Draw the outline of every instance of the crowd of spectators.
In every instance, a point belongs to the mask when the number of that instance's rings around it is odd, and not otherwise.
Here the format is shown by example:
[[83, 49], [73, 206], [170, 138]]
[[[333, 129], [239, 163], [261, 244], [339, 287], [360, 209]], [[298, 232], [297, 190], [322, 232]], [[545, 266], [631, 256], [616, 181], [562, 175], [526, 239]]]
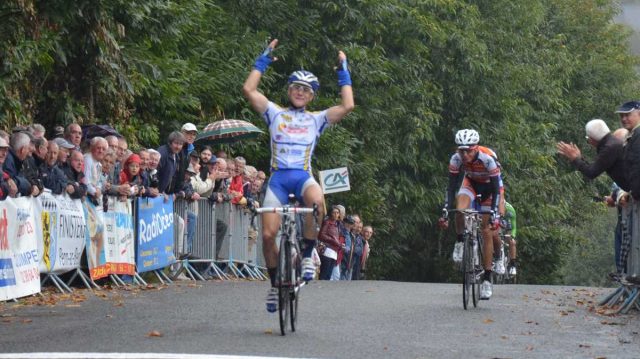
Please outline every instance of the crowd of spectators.
[[615, 112], [619, 114], [621, 127], [612, 132], [604, 121], [600, 119], [594, 119], [588, 122], [585, 127], [587, 141], [596, 151], [596, 155], [591, 162], [585, 159], [577, 145], [572, 143], [558, 142], [557, 147], [558, 153], [569, 160], [586, 178], [593, 179], [606, 172], [613, 181], [612, 193], [603, 199], [609, 206], [618, 208], [618, 222], [615, 230], [614, 255], [616, 271], [609, 274], [612, 279], [617, 281], [623, 278], [631, 282], [640, 284], [640, 279], [634, 273], [628, 277], [627, 268], [632, 236], [637, 236], [638, 232], [629, 225], [637, 214], [630, 209], [640, 198], [640, 143], [638, 139], [640, 135], [640, 101], [630, 101], [619, 106]]
[[318, 238], [319, 242], [318, 250], [321, 264], [319, 276], [320, 280], [357, 280], [364, 279], [366, 264], [370, 251], [369, 242], [373, 234], [372, 226], [364, 226], [360, 216], [356, 214], [345, 215], [345, 207], [341, 205], [334, 205], [323, 222]]
[[[210, 146], [204, 146], [197, 151], [194, 144], [197, 134], [197, 127], [191, 123], [184, 124], [180, 130], [170, 133], [165, 144], [156, 149], [140, 149], [135, 152], [130, 150], [126, 138], [115, 134], [104, 136], [87, 137], [80, 125], [73, 123], [64, 128], [57, 126], [51, 139], [47, 140], [45, 127], [38, 124], [14, 127], [12, 135], [0, 130], [0, 166], [2, 170], [0, 181], [0, 201], [9, 197], [38, 196], [46, 189], [55, 194], [67, 193], [70, 197], [88, 201], [108, 212], [110, 200], [125, 200], [135, 197], [154, 197], [161, 196], [190, 201], [206, 198], [215, 203], [229, 202], [241, 206], [258, 206], [265, 190], [266, 173], [250, 166], [244, 157], [231, 158], [222, 150], [215, 152]], [[366, 260], [369, 252], [368, 241], [374, 232], [370, 226], [364, 226], [358, 215], [345, 216], [344, 206], [336, 205], [322, 226], [318, 251], [321, 262], [321, 278], [339, 280], [361, 279], [365, 271]], [[217, 233], [224, 233], [227, 225], [218, 220], [216, 224]], [[188, 257], [189, 244], [181, 254]]]

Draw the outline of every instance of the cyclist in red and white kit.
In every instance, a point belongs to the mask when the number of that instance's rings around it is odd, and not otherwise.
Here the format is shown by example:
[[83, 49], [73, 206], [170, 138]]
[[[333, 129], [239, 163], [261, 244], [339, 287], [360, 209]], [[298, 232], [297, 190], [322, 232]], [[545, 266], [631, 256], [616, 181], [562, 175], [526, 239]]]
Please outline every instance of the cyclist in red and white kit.
[[[461, 210], [470, 208], [477, 195], [480, 195], [481, 209], [494, 211], [492, 215], [483, 215], [481, 227], [483, 238], [493, 239], [499, 224], [499, 208], [502, 189], [499, 164], [493, 151], [487, 148], [478, 145], [480, 139], [478, 132], [472, 129], [464, 129], [456, 132], [455, 141], [458, 146], [457, 152], [451, 156], [449, 167], [449, 184], [446, 198], [445, 209], [451, 210], [455, 201], [456, 209]], [[494, 240], [484, 240], [483, 259], [484, 277], [480, 287], [480, 298], [485, 300], [490, 298], [492, 294], [491, 273], [493, 268]], [[463, 240], [462, 233], [464, 229], [464, 219], [461, 213], [456, 213], [456, 225], [457, 241], [454, 249], [453, 260], [458, 263], [462, 261], [463, 255]], [[448, 218], [441, 218], [439, 224], [441, 228], [448, 228]], [[462, 175], [462, 185], [457, 189]]]

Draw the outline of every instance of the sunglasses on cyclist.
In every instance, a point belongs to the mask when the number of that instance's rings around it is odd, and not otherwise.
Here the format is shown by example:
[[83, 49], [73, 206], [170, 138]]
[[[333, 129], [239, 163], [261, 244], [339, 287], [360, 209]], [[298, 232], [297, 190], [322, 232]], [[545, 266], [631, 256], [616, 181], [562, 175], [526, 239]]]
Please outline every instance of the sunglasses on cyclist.
[[462, 149], [460, 149], [459, 147], [458, 152], [462, 154], [467, 153], [469, 153], [475, 150], [476, 148], [476, 146], [471, 147]]
[[288, 87], [291, 89], [298, 92], [302, 92], [306, 94], [313, 94], [314, 92], [312, 88], [298, 84], [292, 84]]

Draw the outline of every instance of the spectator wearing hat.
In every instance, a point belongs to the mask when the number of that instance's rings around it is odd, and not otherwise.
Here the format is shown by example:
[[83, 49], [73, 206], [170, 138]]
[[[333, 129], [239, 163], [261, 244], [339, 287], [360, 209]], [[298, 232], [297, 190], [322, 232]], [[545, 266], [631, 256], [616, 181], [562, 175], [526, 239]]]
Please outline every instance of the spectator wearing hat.
[[58, 155], [57, 164], [61, 169], [67, 165], [67, 161], [69, 156], [69, 151], [75, 148], [75, 146], [71, 144], [62, 137], [58, 137], [51, 140], [56, 143], [58, 147]]
[[87, 190], [87, 180], [84, 175], [83, 171], [84, 161], [84, 157], [81, 152], [76, 150], [72, 150], [69, 157], [69, 164], [64, 170], [66, 176], [69, 182], [73, 188], [73, 193], [70, 194], [71, 198], [78, 199], [82, 199], [86, 196]]
[[559, 142], [557, 146], [558, 153], [562, 156], [570, 160], [573, 165], [588, 179], [594, 179], [605, 171], [624, 191], [629, 188], [627, 179], [625, 177], [625, 171], [623, 163], [623, 144], [621, 140], [612, 135], [606, 123], [600, 119], [595, 119], [588, 122], [585, 127], [587, 142], [596, 149], [597, 154], [592, 163], [590, 163], [583, 158], [579, 149], [575, 144], [571, 143]]
[[197, 128], [193, 123], [185, 123], [181, 129], [181, 133], [183, 134], [184, 138], [183, 148], [181, 150], [178, 154], [178, 164], [176, 170], [176, 176], [175, 178], [176, 188], [182, 188], [185, 180], [185, 173], [189, 165], [191, 160], [189, 155], [193, 152], [195, 148], [194, 144], [193, 144], [198, 133]]
[[15, 182], [9, 175], [9, 174], [2, 169], [9, 152], [9, 144], [4, 137], [0, 136], [0, 200], [4, 200], [8, 197], [14, 197], [18, 194], [18, 189]]
[[180, 189], [176, 184], [176, 176], [179, 165], [179, 157], [178, 155], [181, 151], [185, 142], [185, 136], [180, 132], [174, 130], [169, 136], [166, 144], [159, 147], [157, 151], [160, 153], [160, 160], [157, 168], [159, 181], [158, 188], [160, 193], [169, 194], [173, 194], [180, 191]]
[[141, 173], [140, 166], [141, 160], [138, 154], [133, 154], [128, 157], [124, 164], [119, 176], [119, 181], [121, 185], [129, 185], [130, 191], [129, 196], [139, 196], [144, 195], [145, 191], [143, 180]]
[[70, 144], [74, 145], [74, 149], [79, 151], [82, 149], [80, 148], [82, 137], [82, 130], [80, 126], [76, 123], [72, 123], [67, 126], [64, 133], [64, 137]]
[[640, 127], [640, 101], [632, 101], [623, 104], [616, 111], [620, 116], [622, 127], [629, 131], [629, 135], [626, 141], [623, 154], [623, 164], [625, 168], [625, 175], [628, 186], [628, 191], [634, 200], [640, 201], [640, 130], [637, 129]]
[[[24, 196], [36, 196], [40, 193], [41, 189], [39, 186], [31, 181], [33, 176], [32, 169], [25, 166], [26, 161], [30, 156], [30, 148], [31, 144], [29, 136], [23, 132], [16, 132], [11, 137], [9, 152], [4, 162], [3, 167], [4, 171], [8, 174], [16, 185], [20, 194]], [[37, 168], [34, 172], [37, 180]]]
[[[628, 190], [620, 196], [619, 202], [625, 204], [629, 203], [632, 205], [630, 211], [633, 218], [629, 218], [633, 224], [640, 214], [637, 210], [637, 205], [640, 200], [640, 129], [640, 101], [631, 101], [623, 104], [616, 110], [620, 117], [622, 127], [629, 131], [623, 151], [623, 165], [625, 169], [625, 176], [628, 186]], [[620, 263], [623, 269], [626, 267], [626, 262], [631, 248], [631, 239], [623, 238], [620, 251]], [[636, 276], [628, 276], [626, 279], [634, 283], [640, 282]], [[638, 236], [639, 231], [634, 228], [630, 232], [633, 237]]]

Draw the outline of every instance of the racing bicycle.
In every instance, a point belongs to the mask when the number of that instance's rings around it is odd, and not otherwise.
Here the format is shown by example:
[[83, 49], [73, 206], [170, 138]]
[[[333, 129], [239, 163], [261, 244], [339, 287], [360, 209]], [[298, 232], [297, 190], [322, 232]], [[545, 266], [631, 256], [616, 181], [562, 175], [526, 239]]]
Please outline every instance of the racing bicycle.
[[297, 313], [301, 288], [306, 284], [302, 279], [301, 266], [302, 254], [297, 234], [298, 228], [296, 220], [296, 214], [313, 214], [316, 225], [318, 225], [318, 210], [316, 205], [311, 208], [295, 206], [295, 197], [291, 194], [289, 197], [290, 203], [281, 207], [264, 207], [255, 209], [254, 213], [277, 213], [282, 214], [282, 221], [280, 230], [279, 249], [279, 255], [276, 278], [276, 286], [278, 290], [278, 308], [280, 329], [283, 336], [286, 334], [288, 323], [291, 332], [295, 332], [296, 328]]

